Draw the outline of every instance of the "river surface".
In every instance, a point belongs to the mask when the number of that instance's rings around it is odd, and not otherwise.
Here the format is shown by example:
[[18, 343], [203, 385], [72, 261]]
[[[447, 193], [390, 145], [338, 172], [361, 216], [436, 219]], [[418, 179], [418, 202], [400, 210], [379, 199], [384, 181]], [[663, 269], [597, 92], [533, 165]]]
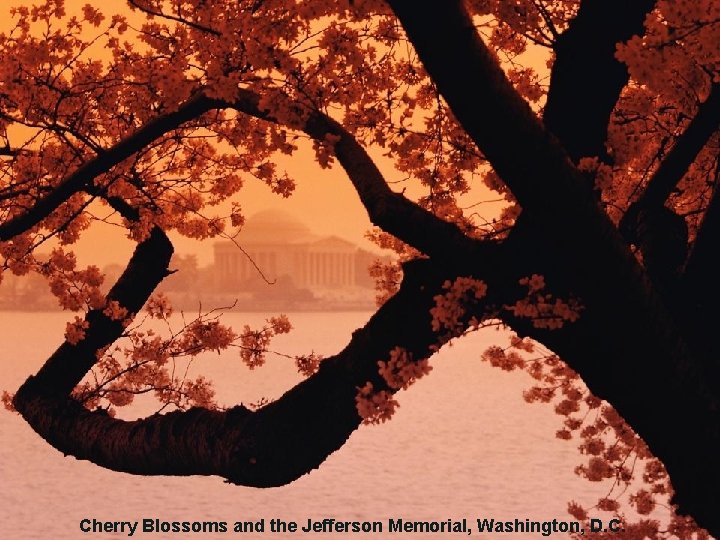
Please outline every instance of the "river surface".
[[[521, 394], [531, 381], [524, 373], [506, 373], [480, 362], [480, 354], [489, 343], [507, 343], [504, 333], [487, 329], [446, 348], [432, 359], [433, 373], [398, 395], [400, 407], [392, 421], [381, 426], [363, 426], [316, 471], [287, 486], [267, 490], [230, 486], [217, 477], [139, 477], [110, 471], [61, 454], [42, 441], [18, 415], [0, 410], [0, 539], [51, 539], [58, 540], [127, 538], [127, 533], [82, 533], [80, 520], [133, 521], [148, 519], [183, 521], [266, 521], [265, 533], [135, 533], [134, 538], [170, 539], [185, 538], [443, 538], [463, 536], [455, 534], [268, 533], [269, 520], [274, 518], [306, 524], [308, 518], [387, 522], [388, 518], [422, 521], [467, 518], [473, 526], [476, 518], [571, 520], [566, 510], [568, 500], [591, 501], [607, 491], [607, 486], [592, 484], [575, 476], [572, 469], [583, 460], [572, 442], [557, 440], [554, 435], [561, 421], [547, 405], [526, 405]], [[0, 389], [12, 391], [37, 368], [61, 340], [68, 314], [0, 312]], [[198, 360], [195, 367], [215, 379], [219, 401], [226, 405], [277, 396], [299, 380], [290, 360], [272, 356], [264, 368], [249, 372], [233, 351]], [[362, 313], [306, 313], [289, 315], [296, 330], [274, 341], [274, 348], [283, 352], [333, 354], [347, 344], [351, 332], [369, 317]], [[260, 323], [263, 315], [231, 313], [225, 319], [241, 328], [243, 323]], [[472, 537], [543, 538], [538, 534], [504, 534], [480, 535], [474, 530]], [[124, 415], [135, 416], [149, 405], [140, 403]]]

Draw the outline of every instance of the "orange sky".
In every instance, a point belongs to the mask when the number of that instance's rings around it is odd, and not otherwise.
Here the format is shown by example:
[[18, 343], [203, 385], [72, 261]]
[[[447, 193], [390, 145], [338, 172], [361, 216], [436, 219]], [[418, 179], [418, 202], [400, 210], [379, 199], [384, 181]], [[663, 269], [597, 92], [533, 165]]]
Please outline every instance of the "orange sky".
[[[297, 179], [297, 187], [292, 196], [287, 199], [271, 192], [269, 187], [254, 179], [248, 180], [244, 188], [235, 198], [241, 205], [247, 217], [267, 208], [278, 208], [295, 215], [303, 221], [315, 232], [321, 234], [335, 234], [366, 248], [377, 250], [376, 246], [364, 239], [363, 235], [371, 226], [369, 219], [344, 171], [337, 165], [329, 170], [323, 170], [313, 160], [311, 151], [299, 152], [293, 157], [284, 156], [278, 160], [293, 178]], [[133, 244], [124, 238], [124, 231], [110, 225], [98, 224], [85, 234], [76, 247], [82, 262], [102, 265], [111, 262], [121, 262], [130, 254]], [[212, 262], [212, 245], [215, 240], [197, 241], [171, 234], [177, 253], [197, 253], [201, 266]]]

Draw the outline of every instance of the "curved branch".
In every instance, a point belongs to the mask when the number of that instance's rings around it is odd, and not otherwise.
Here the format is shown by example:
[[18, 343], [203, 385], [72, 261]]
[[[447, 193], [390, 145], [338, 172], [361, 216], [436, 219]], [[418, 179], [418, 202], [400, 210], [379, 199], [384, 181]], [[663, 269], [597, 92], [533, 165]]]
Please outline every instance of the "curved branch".
[[[378, 390], [385, 387], [378, 373], [377, 360], [388, 358], [388, 353], [396, 346], [404, 347], [417, 359], [426, 358], [434, 352], [437, 338], [431, 327], [430, 309], [435, 303], [434, 296], [442, 291], [442, 283], [453, 276], [439, 273], [428, 260], [405, 265], [405, 276], [399, 292], [384, 304], [362, 329], [356, 331], [347, 347], [337, 355], [322, 362], [319, 371], [274, 402], [253, 413], [241, 405], [224, 412], [196, 409], [159, 415], [136, 421], [125, 421], [112, 418], [101, 412], [90, 412], [63, 393], [68, 387], [60, 388], [45, 374], [30, 378], [16, 394], [14, 405], [38, 433], [60, 451], [114, 470], [146, 475], [220, 475], [237, 484], [264, 487], [286, 484], [320, 465], [329, 454], [341, 447], [360, 422], [355, 403], [357, 390], [370, 380]], [[81, 356], [83, 365], [93, 364], [95, 356], [91, 347], [71, 352]], [[126, 289], [118, 298], [127, 304]], [[51, 362], [61, 361], [56, 352]], [[133, 279], [143, 281], [142, 275], [135, 275]]]
[[[415, 203], [390, 189], [374, 162], [354, 137], [337, 122], [317, 111], [311, 111], [301, 129], [320, 142], [327, 143], [329, 135], [337, 137], [334, 147], [335, 154], [351, 180], [373, 223], [428, 255], [434, 255], [450, 264], [467, 265], [468, 256], [472, 257], [481, 243], [467, 237], [455, 224], [441, 220]], [[172, 113], [154, 119], [145, 126], [107, 151], [83, 165], [25, 213], [0, 225], [0, 240], [6, 240], [36, 225], [75, 193], [84, 190], [95, 194], [99, 191], [92, 186], [92, 180], [107, 171], [151, 142], [184, 123], [214, 109], [233, 108], [240, 112], [268, 121], [278, 123], [277, 119], [259, 107], [260, 97], [250, 90], [240, 89], [237, 102], [229, 102], [211, 98], [200, 93]], [[302, 108], [302, 105], [288, 99], [288, 105], [293, 109]]]
[[[121, 336], [124, 329], [121, 321], [111, 319], [103, 313], [102, 308], [89, 311], [85, 319], [88, 324], [84, 339], [75, 344], [64, 342], [50, 357], [36, 375], [28, 379], [16, 396], [16, 408], [21, 411], [25, 387], [42, 388], [50, 395], [66, 397], [79, 383], [96, 361], [96, 352], [108, 346]], [[167, 269], [173, 250], [172, 244], [161, 229], [154, 226], [147, 239], [138, 244], [125, 270], [107, 295], [107, 301], [116, 301], [131, 314], [137, 313], [155, 288], [169, 273]]]
[[[349, 345], [340, 354], [324, 361], [317, 373], [285, 394], [282, 398], [253, 413], [241, 406], [222, 412], [197, 409], [154, 416], [133, 422], [118, 421], [100, 412], [89, 412], [67, 395], [96, 361], [95, 352], [116, 340], [121, 328], [100, 314], [90, 314], [86, 338], [76, 346], [64, 343], [36, 376], [28, 379], [15, 396], [15, 406], [39, 434], [60, 451], [111, 469], [140, 474], [218, 474], [238, 484], [261, 486], [283, 485], [318, 466], [328, 455], [339, 448], [360, 422], [355, 402], [357, 390], [370, 380], [378, 390], [385, 386], [377, 371], [377, 360], [386, 358], [395, 346], [405, 347], [416, 359], [428, 358], [436, 349], [438, 336], [432, 330], [430, 310], [445, 281], [456, 276], [447, 266], [479, 267], [477, 257], [484, 256], [497, 260], [487, 268], [501, 274], [498, 245], [466, 238], [455, 225], [444, 221], [390, 190], [373, 162], [352, 135], [322, 113], [311, 113], [303, 128], [310, 136], [325, 142], [328, 134], [336, 136], [335, 154], [348, 173], [374, 221], [440, 260], [442, 265], [421, 260], [405, 266], [401, 289], [354, 335]], [[111, 295], [125, 307], [141, 290], [146, 299], [166, 270], [169, 253], [157, 258], [158, 229], [140, 246]], [[259, 97], [249, 91], [241, 91], [237, 103], [213, 103], [218, 108], [230, 107], [269, 121], [276, 120], [258, 108]], [[131, 306], [139, 308], [144, 300], [137, 298]], [[126, 204], [118, 209], [127, 213]]]
[[[372, 223], [439, 262], [443, 261], [448, 266], [471, 268], [473, 259], [486, 257], [485, 248], [492, 242], [472, 239], [465, 235], [456, 224], [441, 219], [402, 195], [391, 190], [373, 160], [355, 138], [341, 124], [318, 111], [310, 111], [300, 129], [313, 138], [321, 142], [336, 138], [333, 147], [335, 155], [346, 172], [367, 212]], [[260, 97], [251, 90], [239, 90], [239, 100], [227, 105], [242, 113], [275, 123], [280, 123], [273, 115], [259, 108]], [[288, 99], [284, 105], [292, 111], [303, 106]]]

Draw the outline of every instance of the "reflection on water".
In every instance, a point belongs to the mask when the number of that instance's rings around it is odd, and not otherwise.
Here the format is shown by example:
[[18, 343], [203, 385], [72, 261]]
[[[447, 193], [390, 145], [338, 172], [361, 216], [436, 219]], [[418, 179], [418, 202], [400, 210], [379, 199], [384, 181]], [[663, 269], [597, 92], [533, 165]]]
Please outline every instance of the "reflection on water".
[[[577, 479], [572, 471], [581, 458], [572, 444], [554, 438], [560, 421], [549, 407], [525, 405], [521, 393], [529, 378], [520, 373], [505, 373], [478, 362], [481, 350], [500, 336], [492, 329], [456, 343], [432, 359], [433, 373], [399, 396], [401, 408], [387, 425], [360, 428], [340, 451], [330, 457], [320, 469], [287, 486], [263, 490], [226, 485], [218, 478], [137, 477], [109, 471], [62, 455], [42, 441], [17, 415], [0, 411], [0, 480], [0, 539], [31, 539], [126, 538], [128, 533], [83, 534], [79, 528], [80, 520], [133, 521], [150, 518], [172, 521], [216, 520], [230, 522], [278, 518], [306, 523], [308, 519], [384, 520], [390, 517], [417, 520], [488, 517], [507, 519], [568, 519], [565, 506], [569, 500], [590, 501], [608, 488]], [[13, 391], [60, 341], [68, 314], [31, 314], [0, 312], [0, 339], [4, 345], [0, 367], [0, 388]], [[232, 351], [221, 356], [211, 355], [197, 364], [199, 369], [215, 378], [220, 402], [227, 404], [276, 396], [299, 379], [289, 359], [273, 358], [265, 368], [249, 372]], [[357, 313], [309, 313], [290, 315], [296, 330], [275, 342], [276, 349], [288, 352], [315, 352], [327, 355], [339, 350], [368, 315]], [[222, 538], [233, 534], [137, 533], [135, 538]], [[232, 313], [226, 319], [238, 325], [262, 321], [262, 315]], [[297, 538], [298, 534], [243, 533], [245, 538]], [[322, 537], [349, 536], [340, 532]]]

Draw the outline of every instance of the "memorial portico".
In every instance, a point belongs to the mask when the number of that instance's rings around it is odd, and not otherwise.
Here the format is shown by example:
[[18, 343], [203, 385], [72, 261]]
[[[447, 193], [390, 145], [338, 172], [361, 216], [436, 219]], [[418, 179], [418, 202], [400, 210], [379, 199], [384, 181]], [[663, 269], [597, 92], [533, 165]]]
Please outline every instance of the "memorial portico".
[[219, 286], [224, 289], [242, 288], [265, 278], [271, 281], [289, 275], [296, 287], [309, 289], [354, 287], [358, 285], [358, 263], [366, 259], [357, 246], [336, 236], [319, 236], [312, 233], [307, 226], [285, 212], [269, 210], [255, 215], [248, 219], [236, 242], [222, 242], [215, 244], [214, 249], [216, 278]]

